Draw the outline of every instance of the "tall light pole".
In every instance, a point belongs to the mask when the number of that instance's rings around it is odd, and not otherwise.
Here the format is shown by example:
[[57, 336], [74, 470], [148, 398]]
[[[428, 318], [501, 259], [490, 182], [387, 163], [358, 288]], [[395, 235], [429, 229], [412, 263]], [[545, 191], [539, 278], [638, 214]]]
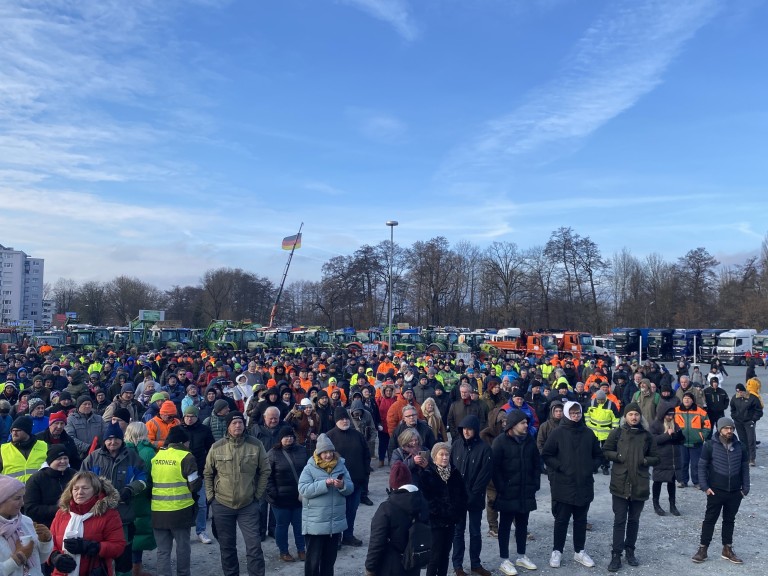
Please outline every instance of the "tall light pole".
[[648, 307], [655, 304], [655, 300], [646, 304], [645, 309], [645, 317], [644, 319], [645, 323], [644, 327], [647, 328], [649, 327], [647, 318], [648, 318]]
[[392, 353], [392, 337], [393, 293], [393, 270], [394, 248], [394, 238], [393, 240], [394, 227], [398, 225], [398, 222], [394, 220], [390, 220], [385, 223], [390, 229], [390, 250], [389, 273], [389, 304], [388, 327], [388, 352]]

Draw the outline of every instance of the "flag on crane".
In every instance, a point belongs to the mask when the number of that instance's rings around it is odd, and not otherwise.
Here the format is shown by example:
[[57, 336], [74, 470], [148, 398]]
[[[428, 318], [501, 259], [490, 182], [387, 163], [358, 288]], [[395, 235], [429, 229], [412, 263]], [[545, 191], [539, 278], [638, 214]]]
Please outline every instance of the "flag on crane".
[[282, 242], [282, 250], [288, 250], [297, 249], [301, 247], [301, 233], [295, 235], [289, 236], [284, 238]]

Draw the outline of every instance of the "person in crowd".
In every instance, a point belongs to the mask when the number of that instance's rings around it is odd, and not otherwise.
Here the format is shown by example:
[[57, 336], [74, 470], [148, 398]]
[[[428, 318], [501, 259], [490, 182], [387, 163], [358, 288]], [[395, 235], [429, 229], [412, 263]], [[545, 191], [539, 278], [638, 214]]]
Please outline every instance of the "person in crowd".
[[384, 462], [386, 457], [387, 463], [391, 462], [392, 447], [390, 449], [390, 435], [392, 431], [388, 426], [387, 413], [396, 400], [394, 396], [394, 386], [389, 378], [381, 388], [381, 395], [375, 400], [378, 408], [381, 426], [381, 430], [378, 431], [378, 452], [379, 468], [384, 467]]
[[0, 444], [5, 444], [10, 436], [10, 431], [13, 420], [10, 414], [11, 410], [11, 404], [6, 400], [0, 398]]
[[464, 382], [459, 387], [460, 398], [454, 401], [451, 405], [449, 411], [447, 424], [448, 430], [451, 434], [453, 439], [461, 439], [461, 434], [457, 429], [466, 416], [470, 415], [474, 415], [478, 418], [480, 425], [480, 430], [486, 426], [486, 420], [487, 415], [484, 407], [480, 405], [480, 402], [471, 398], [473, 387], [468, 382]]
[[350, 475], [345, 465], [345, 459], [336, 452], [334, 443], [322, 432], [318, 437], [314, 454], [308, 461], [300, 475], [298, 486], [302, 501], [302, 530], [306, 543], [305, 576], [333, 576], [338, 547], [342, 534], [347, 528], [346, 499], [355, 490]]
[[685, 441], [681, 428], [675, 421], [675, 409], [670, 406], [666, 413], [658, 412], [657, 419], [650, 425], [650, 430], [653, 435], [657, 445], [659, 459], [659, 463], [653, 466], [652, 477], [652, 492], [654, 511], [661, 516], [667, 515], [660, 505], [660, 497], [662, 485], [666, 484], [670, 507], [670, 513], [675, 516], [681, 516], [676, 506], [676, 487], [675, 483], [676, 469], [680, 467], [679, 446]]
[[35, 522], [50, 527], [58, 508], [59, 499], [67, 485], [77, 471], [71, 467], [67, 450], [62, 444], [53, 444], [48, 447], [45, 465], [32, 475], [27, 482], [24, 500], [25, 513]]
[[[489, 424], [480, 433], [481, 439], [491, 447], [496, 437], [503, 434], [507, 418], [507, 414], [503, 406], [492, 409], [489, 415]], [[489, 528], [488, 535], [493, 538], [498, 538], [498, 522], [499, 514], [495, 507], [496, 491], [493, 480], [490, 480], [486, 489], [486, 517]]]
[[[151, 518], [151, 490], [142, 490], [131, 501], [134, 514], [133, 522], [134, 532], [131, 544], [131, 550], [132, 572], [134, 576], [140, 576], [144, 573], [143, 568], [143, 552], [157, 549]], [[157, 452], [153, 445], [149, 442], [146, 426], [142, 421], [129, 423], [124, 432], [124, 440], [127, 448], [136, 452], [143, 463], [147, 476], [151, 477], [152, 460]]]
[[97, 414], [93, 413], [93, 402], [90, 396], [86, 394], [78, 397], [75, 410], [68, 415], [67, 422], [65, 429], [69, 437], [73, 439], [78, 448], [81, 458], [85, 458], [92, 446], [97, 445], [101, 442], [104, 429], [104, 422], [102, 417]]
[[214, 402], [211, 413], [203, 422], [203, 424], [211, 429], [215, 442], [225, 437], [227, 429], [227, 417], [230, 411], [229, 405], [224, 399], [220, 398]]
[[682, 489], [688, 486], [689, 477], [693, 482], [695, 488], [699, 488], [698, 462], [700, 457], [703, 443], [711, 436], [711, 425], [704, 409], [698, 406], [695, 401], [695, 394], [687, 391], [682, 398], [682, 404], [676, 408], [675, 422], [680, 426], [684, 436], [684, 441], [681, 447], [681, 464], [677, 487]]
[[[493, 483], [496, 488], [495, 508], [499, 513], [498, 541], [501, 564], [499, 570], [507, 576], [517, 575], [516, 565], [532, 571], [538, 568], [526, 555], [528, 524], [530, 513], [537, 508], [536, 493], [540, 488], [541, 468], [540, 455], [533, 438], [528, 432], [528, 417], [522, 410], [514, 410], [507, 414], [504, 432], [495, 439], [492, 446]], [[515, 526], [515, 536], [517, 555], [514, 565], [509, 559], [509, 541], [513, 522]]]
[[[203, 425], [199, 419], [199, 409], [193, 405], [189, 405], [184, 411], [182, 426], [189, 437], [189, 449], [195, 458], [199, 472], [204, 470], [207, 453], [215, 441], [212, 432], [209, 427]], [[204, 490], [200, 490], [197, 499], [196, 534], [199, 541], [204, 544], [211, 544], [212, 541], [207, 532], [207, 505]]]
[[181, 424], [177, 416], [177, 411], [176, 404], [169, 400], [165, 400], [160, 407], [159, 414], [146, 422], [149, 440], [158, 450], [164, 446], [168, 434], [172, 428]]
[[[679, 386], [676, 391], [675, 394], [682, 404], [683, 396], [687, 393], [692, 393], [695, 404], [699, 407], [704, 408], [706, 405], [702, 389], [692, 385], [688, 376], [681, 376], [679, 382]], [[723, 380], [718, 379], [721, 385]]]
[[226, 436], [214, 444], [208, 453], [204, 472], [206, 499], [209, 503], [218, 536], [223, 576], [236, 576], [240, 575], [237, 549], [236, 526], [240, 527], [245, 542], [248, 576], [266, 576], [259, 524], [259, 501], [263, 498], [270, 472], [264, 447], [260, 441], [245, 433], [245, 419], [240, 411], [231, 411], [227, 416]]
[[157, 547], [157, 565], [159, 573], [171, 576], [171, 553], [175, 542], [176, 556], [176, 576], [191, 576], [191, 555], [190, 528], [195, 525], [196, 512], [195, 501], [202, 484], [195, 457], [188, 449], [189, 437], [182, 426], [175, 426], [169, 431], [164, 444], [152, 460], [151, 469], [152, 486], [151, 509], [152, 526]]
[[612, 497], [612, 506], [614, 514], [612, 556], [607, 570], [611, 572], [619, 571], [623, 553], [628, 565], [635, 567], [640, 565], [635, 555], [635, 550], [641, 512], [650, 494], [649, 468], [658, 464], [660, 460], [654, 439], [643, 419], [641, 406], [636, 402], [632, 402], [625, 407], [625, 415], [619, 427], [610, 433], [602, 448], [607, 459], [614, 463], [609, 487]]
[[418, 576], [422, 570], [418, 567], [404, 569], [400, 551], [405, 549], [408, 543], [410, 525], [416, 521], [429, 523], [429, 509], [422, 493], [413, 483], [410, 471], [402, 462], [394, 462], [390, 471], [388, 499], [381, 503], [373, 517], [370, 529], [370, 541], [365, 562], [365, 576], [383, 575], [394, 576]]
[[398, 438], [398, 443], [399, 447], [393, 451], [392, 460], [394, 462], [400, 461], [406, 465], [411, 473], [414, 484], [418, 485], [418, 475], [421, 469], [425, 468], [429, 462], [428, 452], [429, 450], [423, 443], [422, 439], [418, 432], [413, 428], [405, 428], [400, 434]]
[[111, 424], [106, 427], [102, 446], [87, 456], [80, 468], [84, 471], [90, 471], [99, 476], [105, 478], [118, 493], [119, 498], [117, 507], [124, 532], [124, 539], [128, 544], [117, 558], [115, 562], [115, 569], [118, 574], [129, 574], [132, 569], [132, 543], [134, 531], [135, 512], [132, 506], [133, 497], [147, 489], [148, 475], [143, 463], [136, 450], [130, 450], [125, 446], [123, 430], [117, 425]]
[[366, 440], [359, 432], [352, 427], [349, 415], [346, 409], [342, 407], [337, 407], [334, 414], [337, 426], [326, 434], [335, 447], [336, 451], [345, 459], [345, 465], [349, 472], [353, 485], [352, 491], [346, 498], [346, 507], [347, 527], [343, 534], [341, 544], [356, 547], [362, 546], [363, 542], [354, 536], [355, 521], [363, 489], [367, 484], [370, 471], [370, 454]]
[[47, 445], [32, 435], [32, 419], [25, 414], [16, 418], [11, 425], [11, 441], [0, 445], [0, 470], [2, 474], [11, 476], [25, 483], [34, 472], [38, 470], [45, 461], [47, 453]]
[[594, 497], [594, 487], [593, 470], [597, 468], [602, 460], [602, 454], [597, 438], [584, 424], [581, 406], [578, 402], [570, 401], [564, 405], [562, 423], [549, 435], [541, 455], [547, 467], [553, 504], [554, 524], [553, 548], [550, 559], [550, 567], [560, 568], [570, 519], [573, 517], [573, 532], [574, 560], [588, 568], [595, 565], [585, 548], [586, 541], [587, 519], [590, 505]]
[[45, 414], [45, 408], [44, 401], [40, 398], [34, 397], [30, 399], [28, 413], [33, 422], [32, 435], [35, 436], [38, 434], [47, 430], [49, 421], [49, 416]]
[[703, 389], [703, 394], [706, 407], [707, 416], [712, 424], [716, 424], [719, 419], [725, 415], [725, 411], [729, 408], [730, 399], [727, 392], [721, 388], [717, 378], [711, 378], [708, 387]]
[[51, 526], [53, 549], [48, 562], [54, 567], [53, 576], [64, 576], [70, 574], [81, 576], [90, 576], [100, 569], [109, 576], [113, 575], [112, 561], [118, 559], [127, 547], [119, 514], [117, 510], [120, 497], [118, 492], [108, 480], [100, 478], [93, 472], [83, 470], [76, 473], [61, 495], [59, 508]]
[[297, 407], [290, 411], [286, 418], [285, 422], [293, 428], [296, 437], [295, 444], [299, 446], [303, 446], [309, 455], [313, 453], [316, 440], [319, 434], [319, 420], [315, 412], [313, 401], [308, 398], [303, 398]]
[[145, 408], [135, 397], [135, 393], [134, 386], [130, 383], [126, 383], [121, 388], [120, 392], [112, 401], [104, 411], [103, 418], [105, 421], [109, 421], [117, 409], [122, 408], [128, 410], [131, 421], [141, 421]]
[[743, 560], [737, 556], [733, 548], [733, 542], [735, 519], [742, 501], [750, 492], [750, 483], [749, 456], [745, 445], [734, 435], [735, 425], [732, 419], [723, 416], [717, 424], [717, 432], [713, 438], [707, 442], [699, 463], [700, 486], [707, 496], [706, 510], [702, 524], [699, 549], [692, 558], [694, 563], [703, 563], [707, 558], [708, 549], [713, 536], [715, 525], [722, 512], [721, 538], [723, 546], [721, 557], [735, 564], [742, 564]]
[[[607, 399], [607, 395], [603, 389], [599, 389], [595, 394], [585, 415], [586, 426], [595, 434], [601, 448], [612, 430], [618, 427], [619, 423], [619, 419], [613, 409], [611, 401]], [[604, 475], [609, 475], [610, 463], [602, 453], [600, 467]]]
[[736, 392], [730, 403], [730, 409], [731, 419], [734, 421], [739, 439], [746, 448], [748, 453], [750, 466], [755, 466], [756, 462], [756, 437], [755, 430], [756, 422], [763, 416], [763, 410], [758, 396], [749, 393], [743, 384], [736, 384]]
[[306, 561], [306, 551], [301, 522], [302, 503], [298, 490], [299, 476], [307, 462], [307, 450], [296, 442], [296, 436], [292, 427], [283, 427], [278, 436], [277, 441], [267, 454], [270, 473], [266, 490], [266, 497], [275, 516], [276, 521], [274, 534], [281, 561], [293, 563], [296, 559], [289, 552], [288, 534], [289, 526], [293, 526], [293, 535], [299, 561]]
[[426, 570], [426, 576], [447, 576], [450, 553], [456, 526], [466, 516], [467, 492], [459, 470], [450, 462], [451, 446], [445, 442], [438, 442], [432, 448], [430, 461], [427, 467], [420, 470], [418, 482], [427, 501], [429, 509], [429, 519], [432, 535], [432, 546], [430, 562]]
[[419, 418], [418, 413], [414, 407], [410, 405], [404, 405], [402, 409], [402, 418], [395, 428], [391, 431], [391, 438], [390, 442], [393, 450], [398, 447], [399, 437], [402, 432], [407, 429], [413, 429], [418, 432], [425, 446], [429, 449], [433, 446], [436, 440], [431, 428], [425, 420]]
[[647, 377], [640, 380], [639, 390], [633, 396], [631, 401], [637, 403], [641, 409], [641, 414], [645, 421], [649, 423], [655, 421], [657, 406], [660, 400], [659, 394], [652, 391], [652, 383]]
[[452, 442], [451, 455], [451, 463], [461, 474], [467, 495], [467, 514], [456, 524], [453, 543], [452, 563], [456, 576], [467, 576], [462, 567], [465, 549], [465, 532], [469, 523], [470, 551], [470, 568], [472, 573], [482, 576], [490, 576], [490, 572], [482, 566], [480, 556], [482, 549], [481, 518], [485, 505], [486, 488], [492, 476], [491, 447], [480, 439], [480, 420], [475, 414], [469, 414], [460, 421], [456, 430], [456, 439]]
[[21, 481], [6, 475], [0, 475], [0, 537], [0, 570], [4, 576], [42, 576], [44, 564], [51, 553], [53, 547], [51, 533], [46, 525], [32, 521], [34, 520], [21, 512], [25, 495], [25, 485]]

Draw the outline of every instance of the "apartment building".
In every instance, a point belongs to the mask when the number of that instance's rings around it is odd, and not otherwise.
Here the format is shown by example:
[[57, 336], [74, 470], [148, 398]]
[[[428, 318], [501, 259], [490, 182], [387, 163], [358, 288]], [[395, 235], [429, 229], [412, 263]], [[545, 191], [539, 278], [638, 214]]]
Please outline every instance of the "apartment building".
[[44, 327], [43, 293], [44, 275], [44, 258], [32, 258], [22, 251], [0, 245], [0, 325], [24, 323], [28, 324], [33, 322], [36, 328]]

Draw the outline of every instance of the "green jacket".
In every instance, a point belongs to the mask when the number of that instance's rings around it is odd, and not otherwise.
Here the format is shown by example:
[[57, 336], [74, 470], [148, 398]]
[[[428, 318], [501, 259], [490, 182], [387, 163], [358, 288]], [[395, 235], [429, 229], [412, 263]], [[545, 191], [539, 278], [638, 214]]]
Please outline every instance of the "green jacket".
[[646, 427], [643, 420], [638, 428], [630, 428], [622, 418], [621, 425], [610, 433], [602, 448], [604, 456], [610, 461], [615, 463], [611, 470], [611, 476], [609, 489], [612, 495], [631, 500], [648, 500], [650, 493], [650, 481], [649, 468], [659, 463], [660, 459], [657, 453], [657, 446], [653, 437]]
[[154, 550], [157, 546], [154, 537], [154, 532], [151, 525], [151, 461], [156, 453], [154, 446], [147, 440], [143, 440], [137, 445], [130, 443], [126, 443], [127, 448], [136, 450], [144, 464], [149, 479], [147, 483], [147, 489], [135, 496], [132, 502], [135, 515], [134, 525], [136, 530], [132, 545], [133, 550]]
[[249, 435], [234, 438], [228, 434], [225, 437], [213, 444], [207, 455], [204, 474], [206, 498], [209, 502], [215, 499], [218, 503], [233, 509], [240, 509], [250, 504], [255, 500], [261, 500], [265, 493], [270, 471], [265, 448], [259, 440]]

